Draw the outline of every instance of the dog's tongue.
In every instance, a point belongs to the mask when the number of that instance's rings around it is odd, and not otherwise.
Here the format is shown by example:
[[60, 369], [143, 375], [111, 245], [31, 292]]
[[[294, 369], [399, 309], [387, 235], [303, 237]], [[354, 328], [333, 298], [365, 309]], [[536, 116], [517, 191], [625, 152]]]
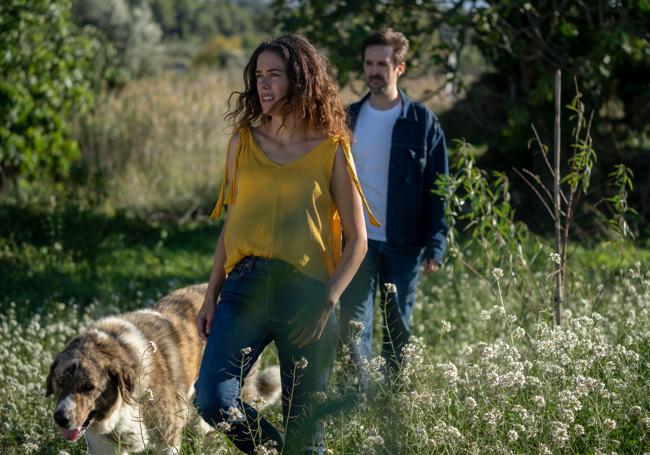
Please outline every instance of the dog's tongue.
[[77, 440], [81, 434], [81, 430], [82, 429], [78, 428], [76, 429], [61, 429], [64, 437], [68, 440], [73, 442]]

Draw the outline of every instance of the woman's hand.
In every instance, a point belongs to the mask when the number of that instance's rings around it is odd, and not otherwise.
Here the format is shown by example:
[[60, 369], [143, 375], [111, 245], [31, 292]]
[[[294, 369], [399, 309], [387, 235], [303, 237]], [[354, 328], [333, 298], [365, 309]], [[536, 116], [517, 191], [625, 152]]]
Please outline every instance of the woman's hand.
[[216, 300], [212, 298], [206, 298], [199, 312], [196, 320], [196, 324], [198, 332], [200, 338], [206, 341], [211, 329], [212, 322], [215, 310], [216, 310]]
[[327, 297], [326, 299], [320, 300], [316, 306], [312, 305], [304, 305], [288, 323], [296, 326], [289, 335], [290, 341], [299, 348], [302, 348], [317, 340], [321, 337], [330, 318], [330, 316], [336, 305], [336, 300]]

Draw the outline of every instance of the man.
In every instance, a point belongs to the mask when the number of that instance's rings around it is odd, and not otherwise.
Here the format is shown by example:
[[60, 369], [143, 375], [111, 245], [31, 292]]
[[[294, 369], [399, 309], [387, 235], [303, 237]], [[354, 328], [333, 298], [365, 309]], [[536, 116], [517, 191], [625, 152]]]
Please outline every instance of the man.
[[[400, 365], [402, 347], [408, 342], [410, 326], [420, 268], [427, 272], [434, 272], [440, 269], [446, 245], [447, 227], [444, 220], [443, 201], [432, 192], [438, 175], [448, 174], [448, 160], [444, 134], [437, 119], [426, 106], [409, 98], [396, 86], [406, 67], [405, 58], [409, 45], [408, 41], [402, 33], [387, 29], [372, 34], [363, 42], [362, 49], [364, 76], [370, 91], [363, 99], [348, 108], [350, 128], [355, 132], [352, 150], [358, 174], [364, 193], [381, 225], [377, 227], [371, 225], [366, 217], [368, 236], [368, 252], [354, 279], [341, 298], [341, 327], [343, 339], [349, 342], [353, 358], [358, 366], [361, 358], [371, 357], [374, 301], [377, 287], [381, 294], [381, 311], [383, 315], [383, 334], [382, 355], [393, 370]], [[359, 341], [353, 339], [355, 322], [364, 324]], [[363, 375], [361, 387], [368, 388]]]

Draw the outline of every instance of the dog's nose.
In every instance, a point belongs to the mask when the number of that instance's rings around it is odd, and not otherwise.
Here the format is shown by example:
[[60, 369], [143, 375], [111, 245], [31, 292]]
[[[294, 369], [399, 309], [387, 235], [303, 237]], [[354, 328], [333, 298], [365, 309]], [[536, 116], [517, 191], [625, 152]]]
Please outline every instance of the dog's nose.
[[57, 424], [61, 427], [63, 428], [67, 428], [69, 424], [70, 420], [68, 416], [66, 414], [64, 410], [60, 409], [55, 411], [54, 415], [54, 419]]

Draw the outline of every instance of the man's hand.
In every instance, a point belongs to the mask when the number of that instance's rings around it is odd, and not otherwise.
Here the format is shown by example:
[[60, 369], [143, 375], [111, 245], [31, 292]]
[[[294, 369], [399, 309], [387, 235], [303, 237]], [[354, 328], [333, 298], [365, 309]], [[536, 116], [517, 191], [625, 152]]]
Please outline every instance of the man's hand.
[[314, 305], [307, 304], [303, 306], [288, 323], [295, 326], [289, 336], [290, 341], [300, 349], [315, 341], [320, 339], [329, 320], [331, 314], [335, 307], [336, 301], [327, 298]]
[[196, 324], [198, 332], [200, 338], [206, 341], [211, 329], [212, 322], [215, 310], [216, 310], [216, 303], [215, 299], [210, 298], [206, 298], [199, 312], [196, 320]]
[[421, 265], [424, 272], [427, 273], [437, 272], [440, 268], [440, 263], [432, 259], [424, 259]]

